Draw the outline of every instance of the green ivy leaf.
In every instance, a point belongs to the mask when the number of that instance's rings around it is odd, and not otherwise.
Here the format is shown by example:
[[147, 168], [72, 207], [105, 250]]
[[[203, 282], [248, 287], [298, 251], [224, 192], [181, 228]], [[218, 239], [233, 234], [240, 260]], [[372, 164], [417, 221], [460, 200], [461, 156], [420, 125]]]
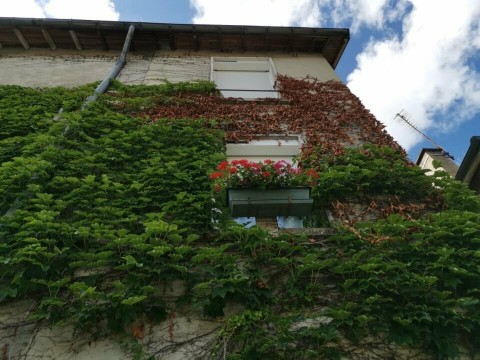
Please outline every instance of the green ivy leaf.
[[130, 306], [143, 301], [143, 300], [147, 299], [147, 296], [145, 295], [142, 295], [138, 296], [133, 296], [128, 298], [121, 301], [121, 304], [125, 305]]

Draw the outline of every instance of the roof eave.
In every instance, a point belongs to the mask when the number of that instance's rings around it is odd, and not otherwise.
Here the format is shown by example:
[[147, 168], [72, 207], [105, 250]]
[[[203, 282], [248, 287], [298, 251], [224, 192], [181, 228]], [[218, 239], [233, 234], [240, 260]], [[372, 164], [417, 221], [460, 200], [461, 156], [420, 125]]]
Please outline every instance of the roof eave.
[[[212, 44], [218, 38], [217, 50], [222, 51], [222, 37], [234, 37], [237, 43], [245, 40], [249, 46], [246, 51], [278, 51], [298, 53], [311, 53], [323, 55], [334, 69], [337, 65], [344, 52], [350, 37], [348, 29], [342, 28], [338, 29], [328, 28], [260, 26], [192, 24], [175, 24], [161, 23], [94, 20], [30, 18], [0, 18], [0, 29], [24, 29], [36, 32], [37, 30], [48, 29], [53, 32], [65, 29], [80, 33], [84, 30], [91, 40], [93, 31], [99, 32], [107, 41], [118, 42], [114, 37], [120, 33], [127, 32], [130, 25], [134, 25], [140, 40], [139, 46], [134, 47], [144, 51], [147, 45], [140, 44], [154, 34], [164, 36], [169, 34], [179, 38], [180, 45], [176, 49], [193, 50], [181, 41], [193, 42], [190, 37], [195, 38], [197, 45], [194, 50], [215, 50]], [[9, 30], [3, 36], [9, 47], [20, 47], [12, 36]], [[206, 46], [198, 45], [198, 40], [201, 36], [205, 41]], [[233, 51], [245, 51], [244, 48], [238, 48], [232, 47]], [[273, 37], [275, 49], [270, 47]], [[48, 47], [41, 43], [38, 47]], [[64, 46], [72, 46], [65, 43]], [[53, 43], [58, 39], [53, 39]]]

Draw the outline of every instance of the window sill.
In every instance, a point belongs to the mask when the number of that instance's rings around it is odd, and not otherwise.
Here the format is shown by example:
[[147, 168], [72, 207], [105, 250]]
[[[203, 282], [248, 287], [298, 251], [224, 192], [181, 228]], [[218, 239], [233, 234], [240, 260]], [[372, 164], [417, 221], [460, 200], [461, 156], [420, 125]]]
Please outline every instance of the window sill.
[[290, 105], [290, 100], [284, 99], [274, 99], [270, 98], [260, 99], [262, 98], [256, 99], [232, 98], [219, 98], [219, 102], [220, 102], [224, 104], [250, 104], [254, 103], [260, 105]]

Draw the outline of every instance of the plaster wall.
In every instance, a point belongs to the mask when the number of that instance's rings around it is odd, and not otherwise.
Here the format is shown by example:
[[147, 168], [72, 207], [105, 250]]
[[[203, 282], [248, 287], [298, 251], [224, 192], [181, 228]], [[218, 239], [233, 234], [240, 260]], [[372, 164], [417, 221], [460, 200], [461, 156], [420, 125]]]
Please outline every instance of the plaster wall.
[[[272, 58], [278, 74], [299, 78], [310, 76], [322, 81], [335, 80], [339, 81], [338, 77], [325, 59], [320, 55], [299, 54], [295, 57], [289, 54], [269, 53], [230, 53], [198, 52], [189, 54], [184, 51], [159, 51], [149, 54], [129, 53], [127, 57], [127, 63], [117, 79], [126, 84], [145, 84], [149, 85], [170, 82], [205, 80], [210, 80], [210, 60], [211, 56], [246, 57], [268, 57]], [[80, 51], [32, 49], [28, 50], [10, 49], [1, 49], [0, 54], [0, 85], [16, 85], [34, 87], [52, 87], [56, 86], [73, 87], [97, 81], [103, 80], [110, 72], [118, 58], [119, 52]]]
[[271, 57], [279, 75], [287, 75], [296, 78], [304, 78], [308, 76], [314, 77], [321, 81], [326, 81], [333, 80], [340, 81], [335, 72], [324, 58], [320, 55], [315, 55], [299, 54], [295, 57], [289, 54], [267, 53], [232, 53], [200, 52], [187, 54], [183, 51], [157, 51], [153, 56], [140, 59], [131, 57], [117, 79], [126, 84], [156, 84], [163, 83], [167, 81], [174, 82], [200, 80], [210, 80], [210, 59], [212, 56], [219, 57]]
[[0, 85], [16, 85], [32, 87], [53, 87], [57, 86], [74, 87], [101, 80], [111, 71], [117, 59], [118, 53], [116, 52], [71, 51], [19, 50], [10, 50], [4, 49], [0, 51]]

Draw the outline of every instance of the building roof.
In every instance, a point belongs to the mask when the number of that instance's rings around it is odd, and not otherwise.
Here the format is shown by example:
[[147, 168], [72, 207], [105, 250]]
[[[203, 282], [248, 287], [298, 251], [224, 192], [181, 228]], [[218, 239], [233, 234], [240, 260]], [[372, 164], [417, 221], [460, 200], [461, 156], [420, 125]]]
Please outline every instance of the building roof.
[[349, 39], [349, 29], [256, 26], [171, 24], [134, 22], [20, 18], [0, 18], [0, 48], [37, 48], [95, 50], [121, 50], [130, 24], [136, 27], [130, 51], [180, 50], [193, 51], [243, 52], [258, 51], [297, 53], [321, 53], [334, 69], [337, 65]]

